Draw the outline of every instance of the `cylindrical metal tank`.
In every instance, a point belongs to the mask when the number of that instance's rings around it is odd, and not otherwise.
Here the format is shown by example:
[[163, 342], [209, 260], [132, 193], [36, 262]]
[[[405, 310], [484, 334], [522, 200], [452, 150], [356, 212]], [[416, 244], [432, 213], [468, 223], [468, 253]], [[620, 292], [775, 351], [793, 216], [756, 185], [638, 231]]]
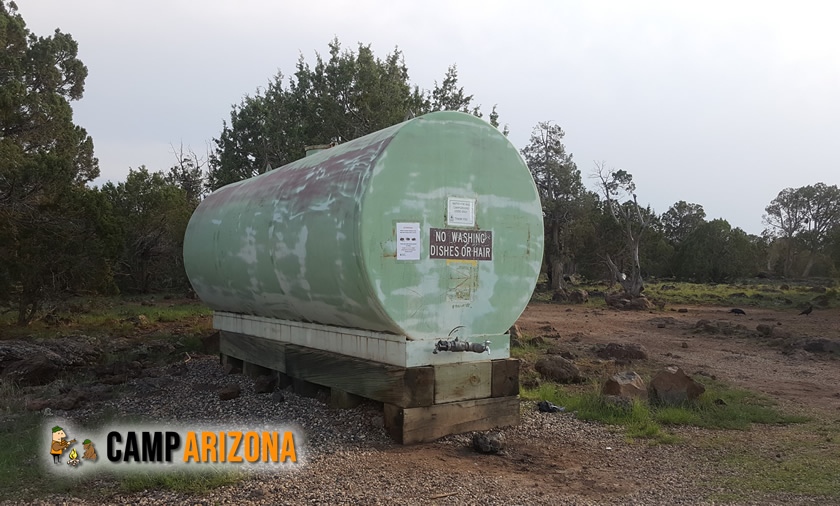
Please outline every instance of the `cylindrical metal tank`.
[[434, 112], [322, 151], [256, 177], [220, 188], [201, 202], [189, 222], [184, 243], [185, 270], [198, 296], [214, 310], [400, 334], [415, 339], [446, 337], [457, 327], [460, 337], [503, 334], [525, 309], [539, 274], [543, 250], [543, 220], [540, 202], [531, 174], [515, 146], [495, 128], [479, 118], [459, 112]]

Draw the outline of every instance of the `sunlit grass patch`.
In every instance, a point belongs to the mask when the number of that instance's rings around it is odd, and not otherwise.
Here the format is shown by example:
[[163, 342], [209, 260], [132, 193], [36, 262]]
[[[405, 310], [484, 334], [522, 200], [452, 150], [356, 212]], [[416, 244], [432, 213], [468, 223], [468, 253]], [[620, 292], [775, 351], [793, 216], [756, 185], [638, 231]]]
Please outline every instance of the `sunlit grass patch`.
[[785, 414], [777, 410], [774, 403], [767, 397], [745, 390], [732, 388], [719, 381], [707, 380], [706, 384], [707, 390], [698, 400], [680, 405], [662, 405], [636, 400], [627, 408], [605, 400], [599, 393], [601, 385], [595, 384], [583, 389], [573, 389], [552, 383], [543, 383], [534, 388], [523, 388], [521, 394], [522, 398], [535, 401], [544, 400], [565, 408], [567, 412], [574, 412], [578, 418], [625, 427], [627, 436], [631, 438], [650, 439], [665, 443], [675, 441], [676, 437], [664, 430], [662, 426], [694, 426], [715, 429], [747, 430], [754, 424], [783, 424], [802, 423], [808, 421], [809, 417]]
[[226, 470], [207, 470], [202, 472], [146, 472], [130, 474], [120, 479], [120, 487], [124, 492], [131, 493], [149, 490], [169, 490], [197, 494], [204, 493], [219, 487], [237, 483], [245, 477], [242, 472]]

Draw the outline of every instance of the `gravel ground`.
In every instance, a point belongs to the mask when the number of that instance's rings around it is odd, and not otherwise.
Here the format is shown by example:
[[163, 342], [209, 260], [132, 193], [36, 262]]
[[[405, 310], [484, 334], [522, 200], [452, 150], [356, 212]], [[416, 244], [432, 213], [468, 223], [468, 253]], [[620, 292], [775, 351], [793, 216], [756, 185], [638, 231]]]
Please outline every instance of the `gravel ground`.
[[[472, 451], [470, 434], [447, 437], [433, 443], [406, 447], [393, 444], [382, 427], [382, 412], [372, 403], [350, 410], [333, 410], [320, 401], [285, 392], [285, 401], [276, 403], [270, 394], [255, 394], [252, 380], [242, 375], [225, 376], [215, 357], [203, 356], [189, 361], [179, 376], [146, 377], [130, 381], [119, 398], [63, 414], [81, 423], [99, 418], [104, 411], [116, 413], [116, 418], [129, 417], [158, 422], [208, 423], [224, 425], [295, 424], [306, 438], [296, 443], [306, 454], [296, 471], [252, 474], [242, 481], [201, 495], [157, 490], [131, 494], [105, 493], [82, 499], [68, 496], [45, 496], [38, 504], [74, 503], [153, 504], [427, 504], [678, 504], [713, 504], [702, 499], [718, 491], [710, 484], [724, 472], [713, 464], [724, 450], [703, 448], [690, 444], [652, 446], [627, 442], [622, 432], [597, 424], [582, 422], [569, 413], [546, 414], [537, 412], [532, 402], [522, 402], [522, 424], [502, 430], [508, 446], [503, 455], [481, 455]], [[777, 496], [755, 498], [753, 504], [786, 504], [811, 502], [807, 497]], [[215, 389], [237, 382], [243, 390], [239, 398], [220, 402]], [[677, 431], [689, 441], [701, 441], [711, 432], [690, 428]]]

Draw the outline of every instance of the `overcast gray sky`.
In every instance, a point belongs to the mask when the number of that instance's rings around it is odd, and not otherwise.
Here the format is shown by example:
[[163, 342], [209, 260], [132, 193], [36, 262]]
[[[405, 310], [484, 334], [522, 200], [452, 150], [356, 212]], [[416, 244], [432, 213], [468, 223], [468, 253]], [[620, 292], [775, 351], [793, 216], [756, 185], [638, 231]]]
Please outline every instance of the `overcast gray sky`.
[[799, 1], [657, 2], [482, 1], [476, 2], [358, 0], [354, 1], [180, 0], [17, 0], [21, 15], [37, 35], [48, 35], [57, 27], [79, 41], [79, 56], [89, 69], [84, 99], [74, 104], [75, 120], [93, 136], [103, 180], [123, 180], [130, 167], [168, 168], [175, 160], [171, 146], [182, 144], [204, 154], [229, 115], [231, 105], [264, 84], [279, 70], [290, 75], [301, 52], [311, 62], [335, 35], [348, 49], [369, 42], [380, 57], [398, 45], [403, 50], [412, 81], [427, 89], [443, 77], [448, 64], [457, 63], [460, 82], [488, 112], [495, 103], [514, 143], [521, 150], [537, 121], [552, 120], [565, 129], [567, 150], [572, 152], [588, 186], [595, 159], [632, 172], [637, 182], [639, 198], [661, 213], [678, 199], [703, 204], [709, 218], [722, 217], [754, 234], [762, 231], [762, 211], [781, 189], [816, 183], [840, 184], [840, 29], [840, 3]]

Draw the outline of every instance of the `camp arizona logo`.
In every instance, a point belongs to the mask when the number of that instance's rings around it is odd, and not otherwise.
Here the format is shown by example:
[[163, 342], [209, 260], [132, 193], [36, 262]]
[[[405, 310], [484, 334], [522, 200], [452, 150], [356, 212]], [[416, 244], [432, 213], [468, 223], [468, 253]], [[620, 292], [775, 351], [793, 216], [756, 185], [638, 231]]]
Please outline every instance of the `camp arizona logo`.
[[[294, 434], [290, 431], [279, 432], [233, 431], [205, 432], [187, 431], [185, 437], [185, 445], [182, 458], [185, 463], [211, 462], [215, 463], [268, 462], [297, 462], [294, 440]], [[124, 435], [116, 431], [107, 433], [107, 459], [112, 462], [172, 462], [174, 452], [181, 448], [182, 436], [176, 431], [158, 432], [128, 432]]]
[[[241, 468], [297, 467], [301, 459], [301, 432], [294, 428], [261, 427], [253, 428], [231, 427], [180, 427], [124, 426], [90, 430], [75, 426], [70, 421], [54, 420], [44, 430], [45, 447], [43, 454], [50, 471], [63, 473], [88, 471], [94, 468], [109, 468], [120, 471], [141, 468], [148, 470], [150, 466], [187, 466], [194, 469], [209, 467], [215, 465], [237, 465]], [[59, 466], [63, 455], [67, 457], [67, 465]], [[74, 448], [83, 437], [83, 447]]]

